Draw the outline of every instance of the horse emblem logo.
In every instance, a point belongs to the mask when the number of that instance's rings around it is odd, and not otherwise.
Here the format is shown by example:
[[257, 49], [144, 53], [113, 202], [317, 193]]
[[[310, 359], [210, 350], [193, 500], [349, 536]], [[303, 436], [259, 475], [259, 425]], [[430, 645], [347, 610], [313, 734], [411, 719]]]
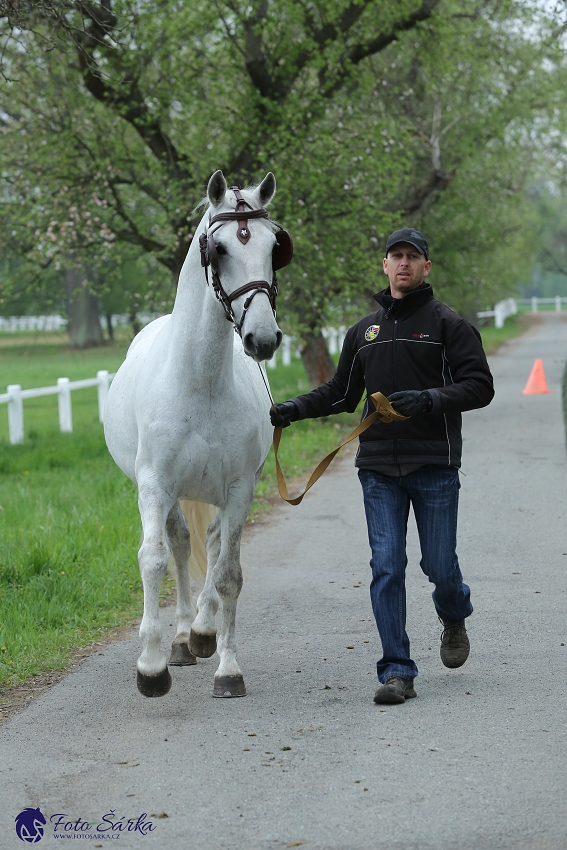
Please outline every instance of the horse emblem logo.
[[372, 341], [378, 336], [380, 329], [380, 325], [371, 325], [366, 331], [364, 336], [367, 341]]
[[27, 807], [15, 817], [16, 829], [16, 833], [21, 840], [28, 843], [37, 843], [42, 839], [44, 832], [44, 827], [46, 824], [46, 819], [39, 808]]

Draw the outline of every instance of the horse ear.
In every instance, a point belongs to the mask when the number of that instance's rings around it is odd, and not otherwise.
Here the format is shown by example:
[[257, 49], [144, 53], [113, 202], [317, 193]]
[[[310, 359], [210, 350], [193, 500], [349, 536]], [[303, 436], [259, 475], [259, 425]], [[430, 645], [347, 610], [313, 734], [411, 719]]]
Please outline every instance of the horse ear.
[[227, 189], [227, 183], [221, 170], [217, 170], [211, 177], [208, 184], [207, 191], [208, 200], [213, 207], [216, 207], [220, 205], [224, 199]]
[[260, 207], [266, 207], [274, 197], [276, 190], [276, 181], [272, 172], [268, 172], [266, 176], [255, 190], [255, 194], [258, 200]]

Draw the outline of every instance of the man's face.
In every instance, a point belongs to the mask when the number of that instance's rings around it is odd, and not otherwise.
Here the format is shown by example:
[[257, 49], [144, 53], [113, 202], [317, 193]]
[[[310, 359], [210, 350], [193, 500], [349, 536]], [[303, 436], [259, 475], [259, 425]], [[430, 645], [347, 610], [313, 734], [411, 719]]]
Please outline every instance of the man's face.
[[408, 243], [402, 242], [393, 246], [389, 251], [387, 256], [383, 261], [384, 273], [389, 277], [391, 293], [394, 298], [401, 298], [418, 287], [429, 273], [431, 266], [431, 261], [427, 260], [414, 246]]

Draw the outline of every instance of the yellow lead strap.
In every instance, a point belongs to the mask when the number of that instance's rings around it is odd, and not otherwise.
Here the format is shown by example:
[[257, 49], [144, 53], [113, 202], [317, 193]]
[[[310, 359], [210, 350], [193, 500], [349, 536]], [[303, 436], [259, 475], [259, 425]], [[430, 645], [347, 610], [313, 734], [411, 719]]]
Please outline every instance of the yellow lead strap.
[[282, 469], [277, 456], [283, 428], [279, 427], [274, 428], [273, 443], [279, 493], [282, 499], [292, 505], [299, 505], [307, 492], [323, 474], [340, 450], [342, 448], [366, 430], [378, 419], [385, 423], [404, 420], [408, 418], [396, 412], [383, 393], [378, 392], [371, 395], [372, 400], [376, 408], [375, 412], [368, 415], [335, 450], [325, 456], [312, 473], [302, 494], [296, 498], [290, 499]]

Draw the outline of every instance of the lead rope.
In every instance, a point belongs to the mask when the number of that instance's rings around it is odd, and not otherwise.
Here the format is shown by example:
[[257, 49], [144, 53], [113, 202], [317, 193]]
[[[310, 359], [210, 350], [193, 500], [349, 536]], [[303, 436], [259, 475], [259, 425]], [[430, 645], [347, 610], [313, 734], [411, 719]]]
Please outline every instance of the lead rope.
[[271, 409], [275, 409], [275, 405], [269, 386], [267, 382], [263, 371], [262, 370], [260, 363], [257, 363], [265, 387], [271, 402]]
[[[402, 421], [408, 418], [396, 412], [386, 397], [382, 393], [378, 392], [370, 395], [376, 410], [365, 418], [342, 442], [339, 446], [323, 458], [311, 474], [303, 493], [294, 498], [290, 498], [282, 469], [278, 457], [278, 452], [283, 428], [279, 426], [274, 427], [273, 445], [279, 494], [281, 498], [289, 504], [294, 506], [300, 504], [307, 492], [323, 474], [341, 449], [365, 431], [378, 419], [385, 423], [396, 421]], [[271, 402], [272, 409], [276, 409], [271, 393], [260, 364], [258, 364], [262, 377], [265, 386]]]

